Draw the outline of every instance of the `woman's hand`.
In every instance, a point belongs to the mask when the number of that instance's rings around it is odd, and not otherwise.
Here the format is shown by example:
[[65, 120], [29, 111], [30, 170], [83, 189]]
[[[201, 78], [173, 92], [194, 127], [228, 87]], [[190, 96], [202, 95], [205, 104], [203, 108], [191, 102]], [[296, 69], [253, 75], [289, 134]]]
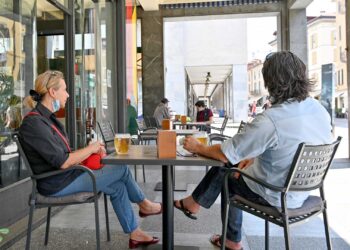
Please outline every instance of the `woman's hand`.
[[184, 140], [183, 142], [184, 148], [190, 152], [194, 153], [198, 153], [199, 151], [199, 147], [204, 146], [198, 140], [191, 136], [187, 136]]
[[98, 142], [94, 142], [88, 145], [90, 146], [88, 146], [90, 149], [91, 154], [95, 153], [99, 154], [103, 154], [106, 153], [105, 147], [104, 143], [97, 141]]

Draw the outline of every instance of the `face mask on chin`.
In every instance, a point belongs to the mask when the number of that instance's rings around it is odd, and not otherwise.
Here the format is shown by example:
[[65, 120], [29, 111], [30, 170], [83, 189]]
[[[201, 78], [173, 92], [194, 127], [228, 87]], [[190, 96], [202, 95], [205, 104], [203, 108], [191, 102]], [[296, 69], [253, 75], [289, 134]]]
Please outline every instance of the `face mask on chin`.
[[60, 101], [57, 99], [56, 99], [53, 101], [52, 102], [53, 113], [57, 112], [60, 108]]

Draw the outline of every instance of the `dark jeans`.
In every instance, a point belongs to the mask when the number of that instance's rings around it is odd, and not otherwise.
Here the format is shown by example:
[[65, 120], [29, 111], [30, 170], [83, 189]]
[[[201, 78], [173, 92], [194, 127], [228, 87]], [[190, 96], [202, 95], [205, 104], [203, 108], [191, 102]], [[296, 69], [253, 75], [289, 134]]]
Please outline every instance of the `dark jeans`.
[[[193, 192], [192, 195], [193, 199], [201, 206], [206, 208], [210, 208], [214, 203], [217, 198], [222, 191], [226, 169], [221, 167], [212, 167], [205, 176]], [[258, 203], [264, 205], [270, 206], [262, 197], [250, 190], [244, 181], [244, 180], [241, 176], [237, 179], [233, 178], [229, 178], [229, 193], [231, 198], [234, 195], [239, 195], [253, 202]], [[227, 239], [236, 242], [240, 242], [241, 240], [242, 214], [242, 210], [234, 207], [230, 206], [229, 211], [229, 215], [227, 235]], [[223, 213], [224, 207], [224, 200], [222, 195], [221, 197], [221, 210]]]

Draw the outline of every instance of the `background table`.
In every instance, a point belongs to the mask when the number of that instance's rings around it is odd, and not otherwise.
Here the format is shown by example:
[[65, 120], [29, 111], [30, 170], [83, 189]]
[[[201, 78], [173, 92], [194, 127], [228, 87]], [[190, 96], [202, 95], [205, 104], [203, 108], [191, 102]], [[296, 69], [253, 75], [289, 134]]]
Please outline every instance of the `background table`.
[[113, 153], [102, 159], [102, 163], [107, 164], [115, 164], [119, 165], [123, 164], [132, 165], [138, 164], [149, 165], [162, 165], [162, 175], [163, 191], [162, 195], [163, 209], [163, 220], [162, 224], [163, 232], [162, 231], [163, 248], [168, 250], [177, 249], [197, 249], [199, 248], [186, 246], [186, 247], [174, 247], [174, 214], [173, 199], [174, 201], [173, 188], [172, 168], [174, 165], [191, 166], [225, 166], [222, 162], [199, 156], [195, 157], [184, 157], [178, 156], [172, 159], [159, 159], [157, 156], [157, 150], [156, 146], [144, 145], [131, 145], [128, 155], [117, 155]]

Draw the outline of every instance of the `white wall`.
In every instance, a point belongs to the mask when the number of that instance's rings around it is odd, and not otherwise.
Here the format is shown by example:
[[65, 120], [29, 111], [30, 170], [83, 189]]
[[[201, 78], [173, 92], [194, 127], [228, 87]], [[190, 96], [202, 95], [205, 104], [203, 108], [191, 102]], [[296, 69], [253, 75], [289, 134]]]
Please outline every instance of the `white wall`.
[[247, 72], [246, 68], [247, 62], [247, 28], [246, 19], [219, 19], [213, 15], [196, 20], [197, 18], [190, 19], [170, 18], [165, 19], [164, 28], [164, 45], [165, 95], [170, 101], [171, 108], [178, 113], [182, 114], [186, 113], [187, 105], [186, 106], [185, 66], [233, 65], [233, 95], [234, 107], [233, 118], [238, 121], [247, 119], [246, 108], [235, 111], [236, 108], [243, 107], [247, 107], [248, 90], [247, 89]]

